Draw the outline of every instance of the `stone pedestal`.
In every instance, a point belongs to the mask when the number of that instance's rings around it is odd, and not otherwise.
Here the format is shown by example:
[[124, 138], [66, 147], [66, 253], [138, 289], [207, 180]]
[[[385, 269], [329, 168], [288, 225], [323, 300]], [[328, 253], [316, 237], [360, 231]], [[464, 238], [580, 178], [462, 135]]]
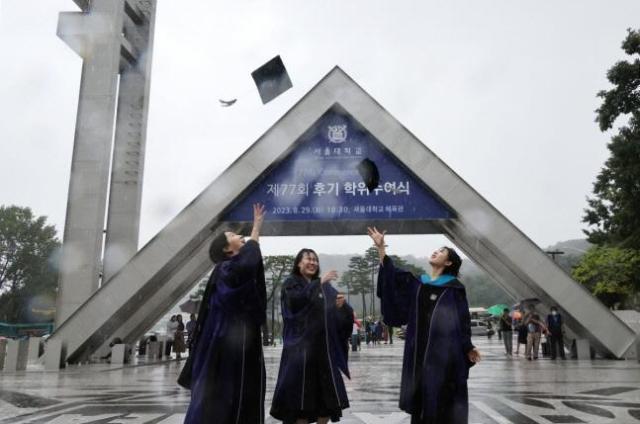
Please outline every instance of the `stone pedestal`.
[[37, 362], [40, 356], [41, 347], [42, 341], [42, 337], [30, 337], [28, 340], [28, 353], [27, 357], [28, 363], [33, 363]]
[[26, 369], [28, 353], [28, 340], [24, 339], [20, 340], [9, 340], [7, 346], [4, 367], [3, 371], [6, 372], [22, 371]]
[[66, 352], [63, 346], [61, 340], [49, 340], [46, 345], [44, 354], [45, 360], [45, 370], [50, 371], [57, 371], [62, 368], [64, 368], [64, 364], [66, 359]]
[[576, 347], [577, 359], [580, 360], [591, 360], [591, 353], [589, 341], [586, 339], [576, 339]]
[[156, 341], [154, 342], [149, 342], [147, 348], [147, 359], [150, 360], [157, 360], [161, 359], [162, 355], [163, 343]]
[[121, 365], [129, 362], [129, 346], [126, 344], [115, 344], [111, 349], [111, 364], [116, 364]]

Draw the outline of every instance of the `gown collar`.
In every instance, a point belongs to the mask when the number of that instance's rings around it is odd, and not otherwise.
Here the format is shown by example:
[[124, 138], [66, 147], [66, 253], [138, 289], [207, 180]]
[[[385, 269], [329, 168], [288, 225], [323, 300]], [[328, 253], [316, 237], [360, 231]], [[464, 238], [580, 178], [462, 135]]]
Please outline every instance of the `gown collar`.
[[432, 280], [430, 276], [426, 274], [422, 274], [420, 278], [422, 284], [426, 284], [434, 286], [442, 286], [457, 278], [452, 275], [446, 274], [441, 275], [436, 278]]

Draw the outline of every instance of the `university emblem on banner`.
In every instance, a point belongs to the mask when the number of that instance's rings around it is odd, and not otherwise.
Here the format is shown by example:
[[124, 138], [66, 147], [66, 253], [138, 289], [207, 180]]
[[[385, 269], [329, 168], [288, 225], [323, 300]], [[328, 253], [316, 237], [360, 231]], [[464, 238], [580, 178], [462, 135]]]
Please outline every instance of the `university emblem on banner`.
[[337, 144], [343, 143], [347, 141], [347, 125], [329, 125], [328, 128], [328, 136], [329, 142]]

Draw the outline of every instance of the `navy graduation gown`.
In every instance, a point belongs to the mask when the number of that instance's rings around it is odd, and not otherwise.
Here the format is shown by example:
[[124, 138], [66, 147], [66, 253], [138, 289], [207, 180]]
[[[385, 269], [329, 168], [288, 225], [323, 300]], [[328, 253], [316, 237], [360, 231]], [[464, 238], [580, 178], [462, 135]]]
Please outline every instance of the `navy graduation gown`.
[[393, 326], [407, 325], [404, 353], [399, 407], [412, 415], [412, 423], [468, 423], [468, 404], [467, 381], [471, 364], [466, 355], [474, 347], [471, 342], [470, 317], [464, 287], [456, 278], [441, 286], [424, 285], [410, 273], [396, 268], [389, 257], [385, 256], [379, 270], [377, 294], [381, 301], [382, 314], [386, 323]]
[[329, 416], [338, 421], [342, 410], [349, 406], [346, 390], [340, 372], [350, 377], [347, 364], [348, 342], [353, 326], [353, 310], [346, 302], [340, 309], [335, 306], [337, 291], [329, 284], [321, 284], [319, 279], [308, 282], [302, 276], [290, 275], [283, 284], [281, 292], [281, 306], [284, 325], [283, 332], [284, 344], [271, 411], [271, 415], [287, 423], [299, 418], [306, 418], [313, 422], [320, 416]]
[[266, 319], [266, 293], [263, 263], [259, 245], [256, 241], [248, 240], [238, 254], [217, 265], [208, 282], [198, 316], [192, 350], [178, 381], [182, 386], [191, 389], [191, 400], [185, 419], [185, 424], [196, 424], [214, 422], [222, 424], [264, 423], [265, 371], [260, 328]]

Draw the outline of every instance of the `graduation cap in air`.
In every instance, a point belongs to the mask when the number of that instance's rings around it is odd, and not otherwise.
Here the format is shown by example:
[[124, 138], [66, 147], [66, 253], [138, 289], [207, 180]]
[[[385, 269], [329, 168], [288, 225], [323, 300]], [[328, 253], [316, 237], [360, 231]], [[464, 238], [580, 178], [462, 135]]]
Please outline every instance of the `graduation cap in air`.
[[358, 171], [366, 185], [367, 189], [371, 192], [378, 187], [380, 178], [378, 169], [375, 163], [366, 157], [365, 159], [358, 163], [357, 167]]
[[291, 81], [282, 60], [278, 55], [251, 73], [251, 75], [258, 89], [263, 105], [274, 99], [292, 87]]

